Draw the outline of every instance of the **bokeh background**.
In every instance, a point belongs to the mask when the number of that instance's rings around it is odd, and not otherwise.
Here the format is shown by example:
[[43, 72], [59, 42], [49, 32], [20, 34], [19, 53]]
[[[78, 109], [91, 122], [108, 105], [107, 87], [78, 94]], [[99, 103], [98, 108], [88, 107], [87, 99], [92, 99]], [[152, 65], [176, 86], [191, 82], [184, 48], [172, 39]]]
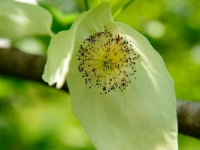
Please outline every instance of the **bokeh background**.
[[[72, 113], [70, 105], [70, 96], [65, 92], [48, 87], [36, 82], [0, 75], [0, 150], [90, 150], [95, 150], [88, 137]], [[146, 36], [153, 46], [160, 54], [163, 58], [170, 73], [174, 81], [176, 94], [178, 99], [194, 101], [200, 101], [200, 0], [136, 0], [115, 18], [116, 21], [124, 22]], [[38, 2], [41, 6], [50, 11], [53, 17], [53, 22], [52, 29], [54, 33], [69, 29], [75, 18], [85, 10], [84, 0], [40, 0]], [[40, 55], [46, 55], [47, 47], [49, 43], [50, 37], [46, 36], [31, 36], [13, 41], [1, 40], [0, 46], [4, 46], [5, 44], [9, 44], [23, 51]], [[179, 150], [200, 150], [200, 141], [196, 139], [187, 136], [179, 135]], [[127, 0], [122, 1], [118, 0], [110, 0], [113, 14], [127, 2]], [[90, 8], [95, 6], [101, 0], [88, 0]], [[25, 0], [29, 2], [30, 0]]]

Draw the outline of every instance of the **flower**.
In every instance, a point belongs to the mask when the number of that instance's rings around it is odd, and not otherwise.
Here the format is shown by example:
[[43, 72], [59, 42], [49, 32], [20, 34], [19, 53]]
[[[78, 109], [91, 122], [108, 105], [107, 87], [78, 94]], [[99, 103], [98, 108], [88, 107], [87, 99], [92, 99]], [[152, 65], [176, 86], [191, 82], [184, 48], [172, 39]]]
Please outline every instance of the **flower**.
[[130, 27], [123, 23], [113, 21], [111, 13], [110, 4], [106, 2], [100, 4], [94, 8], [80, 15], [74, 22], [70, 30], [60, 32], [52, 38], [48, 51], [46, 64], [43, 79], [51, 85], [56, 84], [59, 89], [67, 79], [67, 81], [72, 101], [72, 107], [73, 111], [93, 143], [98, 150], [130, 150], [134, 149], [139, 150], [177, 150], [177, 131], [176, 108], [176, 103], [173, 82], [160, 55], [155, 51], [146, 38]]
[[126, 36], [122, 36], [118, 34], [114, 36], [112, 33], [107, 31], [106, 26], [104, 32], [98, 32], [94, 34], [89, 36], [83, 43], [83, 45], [80, 45], [80, 49], [78, 53], [78, 60], [80, 60], [78, 67], [79, 71], [82, 73], [82, 77], [85, 78], [85, 83], [92, 85], [88, 87], [96, 86], [101, 88], [106, 94], [113, 90], [115, 91], [118, 87], [122, 91], [129, 85], [130, 81], [129, 76], [133, 76], [136, 71], [134, 68], [136, 61], [139, 57], [132, 47], [131, 42], [126, 39]]

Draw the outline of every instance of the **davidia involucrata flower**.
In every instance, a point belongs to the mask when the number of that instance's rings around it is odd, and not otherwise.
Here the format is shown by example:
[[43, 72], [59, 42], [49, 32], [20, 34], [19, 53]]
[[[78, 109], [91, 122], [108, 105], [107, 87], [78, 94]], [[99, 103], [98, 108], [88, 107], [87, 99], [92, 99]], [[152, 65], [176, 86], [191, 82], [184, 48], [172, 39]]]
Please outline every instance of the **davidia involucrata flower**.
[[60, 32], [52, 38], [48, 51], [48, 57], [43, 79], [51, 85], [56, 84], [59, 89], [66, 80], [69, 87], [72, 103], [73, 112], [76, 116], [91, 139], [95, 147], [100, 150], [177, 150], [177, 134], [176, 103], [173, 82], [160, 55], [154, 50], [146, 38], [130, 27], [123, 23], [113, 21], [109, 3], [102, 3], [94, 8], [84, 13], [77, 18], [73, 24], [70, 30]]

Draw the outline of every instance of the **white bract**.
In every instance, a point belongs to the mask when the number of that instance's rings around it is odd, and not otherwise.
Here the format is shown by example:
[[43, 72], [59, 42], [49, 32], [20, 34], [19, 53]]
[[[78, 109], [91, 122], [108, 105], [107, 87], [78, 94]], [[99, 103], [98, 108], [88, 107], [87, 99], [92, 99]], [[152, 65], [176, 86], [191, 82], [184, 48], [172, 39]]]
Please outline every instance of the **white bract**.
[[76, 19], [70, 30], [60, 32], [52, 38], [48, 51], [47, 62], [43, 78], [50, 85], [56, 84], [59, 89], [66, 80], [69, 88], [72, 101], [72, 107], [74, 113], [91, 139], [95, 147], [100, 150], [177, 150], [177, 131], [176, 108], [176, 103], [173, 82], [160, 55], [154, 50], [146, 38], [130, 27], [123, 23], [113, 21], [109, 3], [102, 3], [89, 11], [85, 12]]
[[0, 28], [0, 38], [8, 38], [12, 40], [22, 38], [26, 36], [37, 35], [51, 35], [52, 31], [50, 30], [52, 22], [52, 17], [50, 13], [48, 11], [41, 7], [37, 5], [33, 5], [31, 4], [18, 2], [10, 0], [3, 0], [5, 1], [0, 1], [0, 21], [1, 19]]

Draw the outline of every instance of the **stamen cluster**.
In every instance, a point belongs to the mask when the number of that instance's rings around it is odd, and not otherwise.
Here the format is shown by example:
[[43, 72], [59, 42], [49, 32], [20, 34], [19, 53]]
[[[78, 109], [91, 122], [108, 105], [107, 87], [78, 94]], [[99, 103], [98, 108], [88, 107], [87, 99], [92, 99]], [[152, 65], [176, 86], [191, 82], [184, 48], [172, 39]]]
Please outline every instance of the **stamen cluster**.
[[109, 92], [118, 88], [122, 91], [127, 87], [130, 83], [129, 77], [133, 76], [136, 71], [134, 67], [139, 56], [134, 50], [130, 40], [129, 42], [125, 36], [114, 35], [106, 30], [103, 32], [98, 32], [90, 36], [86, 39], [80, 47], [79, 51], [77, 55], [80, 62], [78, 66], [78, 70], [82, 73], [82, 77], [85, 79], [85, 83], [89, 85], [90, 89], [93, 85], [102, 89], [101, 95], [103, 91], [106, 95]]

